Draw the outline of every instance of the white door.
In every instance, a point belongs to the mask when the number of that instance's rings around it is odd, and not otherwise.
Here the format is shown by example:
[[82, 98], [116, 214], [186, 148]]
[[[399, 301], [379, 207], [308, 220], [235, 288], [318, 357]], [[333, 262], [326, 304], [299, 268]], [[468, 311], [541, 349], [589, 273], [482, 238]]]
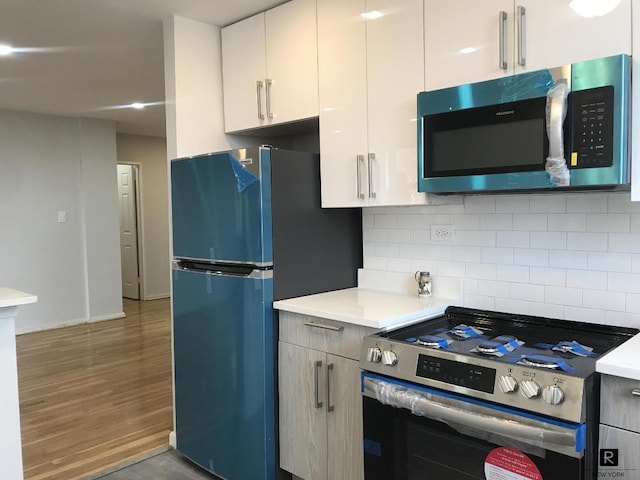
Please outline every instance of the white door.
[[139, 299], [139, 275], [138, 252], [137, 217], [136, 193], [137, 167], [132, 165], [117, 164], [120, 229], [121, 261], [122, 269], [122, 285], [123, 297], [134, 299]]

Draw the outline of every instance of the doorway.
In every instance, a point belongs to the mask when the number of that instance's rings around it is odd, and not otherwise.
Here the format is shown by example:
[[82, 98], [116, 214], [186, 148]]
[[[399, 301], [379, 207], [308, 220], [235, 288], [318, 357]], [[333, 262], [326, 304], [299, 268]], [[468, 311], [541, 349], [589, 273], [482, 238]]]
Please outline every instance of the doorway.
[[139, 169], [138, 165], [118, 163], [117, 168], [118, 200], [119, 204], [120, 236], [121, 263], [122, 275], [122, 297], [133, 299], [140, 299], [140, 261], [139, 222], [139, 191], [138, 187]]

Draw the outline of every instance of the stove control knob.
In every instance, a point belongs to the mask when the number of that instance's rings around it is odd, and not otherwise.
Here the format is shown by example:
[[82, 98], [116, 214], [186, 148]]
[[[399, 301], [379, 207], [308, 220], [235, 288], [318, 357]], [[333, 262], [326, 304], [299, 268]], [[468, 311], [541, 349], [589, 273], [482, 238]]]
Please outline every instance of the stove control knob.
[[551, 405], [557, 405], [561, 403], [564, 399], [564, 392], [556, 385], [549, 385], [544, 388], [542, 395], [545, 402]]
[[499, 377], [498, 381], [498, 385], [501, 391], [508, 394], [515, 392], [518, 388], [518, 383], [516, 379], [510, 375], [508, 375]]
[[382, 353], [380, 349], [377, 347], [370, 347], [367, 352], [367, 361], [374, 363], [378, 363], [380, 362], [382, 357]]
[[397, 361], [397, 356], [395, 352], [389, 350], [385, 350], [382, 354], [382, 362], [383, 364], [388, 366], [392, 366], [396, 365]]
[[541, 390], [540, 386], [534, 381], [530, 380], [525, 380], [520, 383], [520, 391], [525, 398], [530, 399], [540, 396]]

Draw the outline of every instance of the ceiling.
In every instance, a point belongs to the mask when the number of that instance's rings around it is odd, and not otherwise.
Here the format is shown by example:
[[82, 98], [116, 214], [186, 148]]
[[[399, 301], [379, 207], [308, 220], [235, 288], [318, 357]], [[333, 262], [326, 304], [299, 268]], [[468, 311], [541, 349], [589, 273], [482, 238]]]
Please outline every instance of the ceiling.
[[[0, 56], [0, 108], [57, 115], [97, 118], [113, 120], [119, 133], [165, 136], [165, 124], [162, 20], [174, 14], [218, 26], [224, 26], [282, 3], [284, 0], [0, 0], [0, 44], [8, 44], [20, 50], [9, 56]], [[134, 102], [152, 103], [142, 111], [123, 107]]]

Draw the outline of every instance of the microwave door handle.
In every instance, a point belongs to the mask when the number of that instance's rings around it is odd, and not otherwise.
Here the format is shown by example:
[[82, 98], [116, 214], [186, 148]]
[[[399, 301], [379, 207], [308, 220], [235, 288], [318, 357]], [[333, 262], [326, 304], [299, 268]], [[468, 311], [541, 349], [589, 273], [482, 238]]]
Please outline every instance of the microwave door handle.
[[508, 66], [507, 61], [507, 46], [506, 42], [507, 32], [507, 11], [500, 11], [499, 14], [499, 68], [502, 70], [507, 70]]
[[525, 16], [526, 12], [526, 8], [520, 5], [517, 8], [517, 17], [518, 39], [517, 49], [518, 61], [518, 65], [522, 66], [526, 66], [525, 49], [526, 20]]

